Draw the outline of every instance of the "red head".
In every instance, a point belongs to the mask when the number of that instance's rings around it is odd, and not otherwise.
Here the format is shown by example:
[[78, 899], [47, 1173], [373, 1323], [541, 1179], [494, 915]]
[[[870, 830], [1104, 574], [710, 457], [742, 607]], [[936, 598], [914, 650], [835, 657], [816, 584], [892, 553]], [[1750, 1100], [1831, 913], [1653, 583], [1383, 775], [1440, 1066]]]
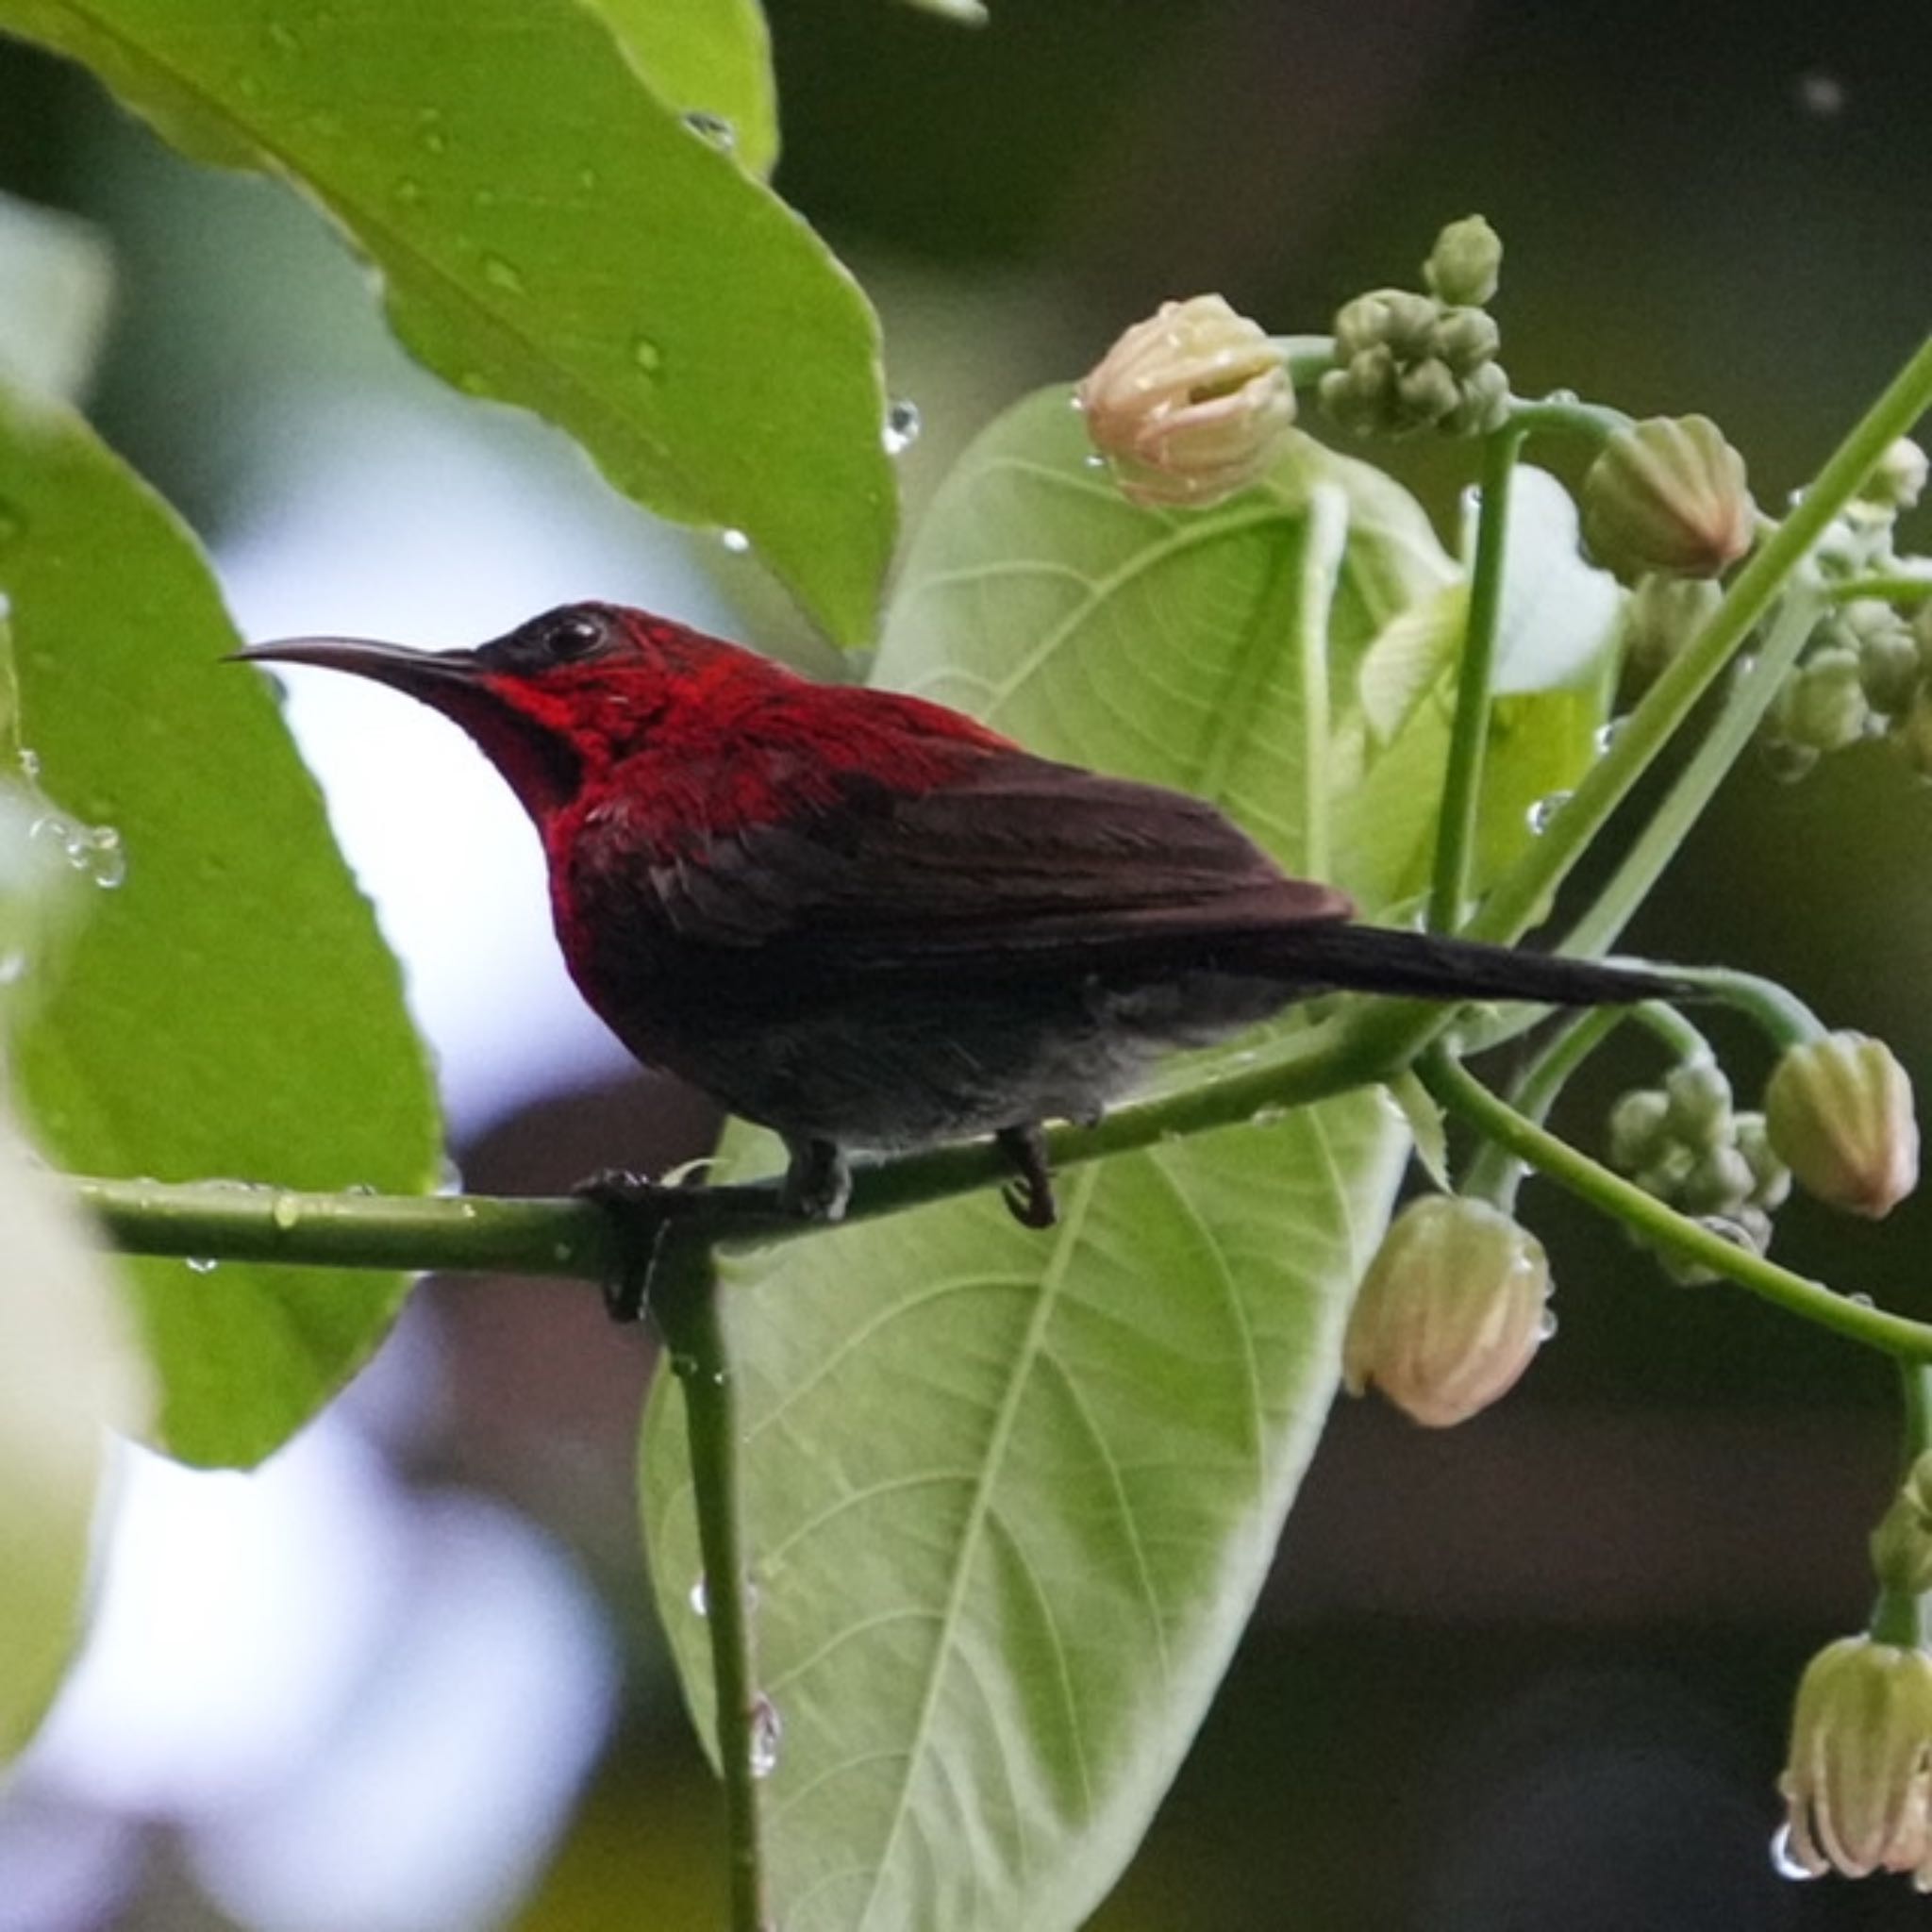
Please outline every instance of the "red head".
[[476, 649], [425, 653], [360, 639], [308, 638], [278, 641], [235, 654], [244, 660], [318, 665], [363, 675], [416, 697], [461, 725], [498, 767], [540, 824], [623, 759], [662, 735], [667, 717], [691, 707], [713, 721], [727, 717], [780, 686], [803, 687], [795, 675], [750, 651], [645, 612], [607, 604], [582, 603], [553, 608]]

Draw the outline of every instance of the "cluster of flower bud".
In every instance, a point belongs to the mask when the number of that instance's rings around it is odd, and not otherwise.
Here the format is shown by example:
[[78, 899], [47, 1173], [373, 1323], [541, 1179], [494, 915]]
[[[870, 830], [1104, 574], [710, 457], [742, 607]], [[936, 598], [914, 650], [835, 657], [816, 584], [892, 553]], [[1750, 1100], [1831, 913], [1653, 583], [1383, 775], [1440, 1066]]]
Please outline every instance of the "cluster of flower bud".
[[1510, 384], [1499, 361], [1500, 332], [1485, 308], [1498, 285], [1502, 242], [1482, 216], [1472, 216], [1443, 228], [1422, 270], [1426, 292], [1387, 288], [1357, 296], [1342, 307], [1334, 320], [1337, 366], [1322, 376], [1318, 392], [1324, 409], [1341, 426], [1357, 434], [1400, 436], [1432, 429], [1454, 435], [1483, 434], [1500, 425], [1507, 411]]
[[[1932, 781], [1932, 599], [1922, 599], [1912, 610], [1879, 598], [1853, 598], [1839, 603], [1820, 625], [1766, 716], [1759, 738], [1769, 770], [1783, 779], [1802, 779], [1825, 756], [1870, 738], [1887, 740], [1921, 776]], [[1812, 563], [1825, 586], [1849, 585], [1858, 578], [1925, 575], [1923, 562], [1900, 561], [1892, 543], [1897, 515], [1917, 502], [1925, 485], [1928, 459], [1918, 444], [1903, 438], [1890, 446], [1857, 496], [1824, 532]]]
[[[1761, 1256], [1770, 1246], [1773, 1213], [1789, 1195], [1792, 1176], [1784, 1158], [1775, 1149], [1763, 1114], [1736, 1110], [1729, 1080], [1710, 1057], [1704, 1055], [1679, 1062], [1661, 1086], [1624, 1092], [1612, 1108], [1608, 1125], [1608, 1162], [1646, 1191], [1683, 1213], [1702, 1221], [1740, 1246]], [[1675, 1279], [1691, 1286], [1715, 1278], [1707, 1269], [1667, 1255], [1659, 1259]]]
[[1343, 1341], [1343, 1383], [1351, 1394], [1360, 1395], [1372, 1384], [1415, 1421], [1429, 1426], [1452, 1426], [1486, 1407], [1514, 1385], [1554, 1327], [1548, 1306], [1551, 1288], [1548, 1260], [1541, 1243], [1507, 1214], [1480, 1200], [1431, 1194], [1407, 1206], [1392, 1222], [1361, 1284]]
[[1211, 507], [1258, 480], [1280, 453], [1296, 416], [1296, 403], [1283, 349], [1255, 322], [1239, 314], [1218, 294], [1163, 304], [1154, 316], [1128, 327], [1079, 386], [1074, 397], [1097, 453], [1108, 461], [1124, 494], [1142, 506]]

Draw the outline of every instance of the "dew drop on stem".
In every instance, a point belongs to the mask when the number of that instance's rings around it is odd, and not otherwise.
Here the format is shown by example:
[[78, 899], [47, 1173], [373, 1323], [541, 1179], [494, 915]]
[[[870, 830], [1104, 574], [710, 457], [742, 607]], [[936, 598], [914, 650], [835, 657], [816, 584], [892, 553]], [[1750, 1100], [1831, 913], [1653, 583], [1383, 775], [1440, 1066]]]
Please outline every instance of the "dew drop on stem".
[[708, 1599], [707, 1580], [702, 1573], [691, 1585], [687, 1597], [689, 1607], [692, 1613], [700, 1618], [707, 1618], [708, 1614]]
[[1796, 1882], [1808, 1881], [1818, 1875], [1798, 1859], [1791, 1849], [1790, 1828], [1788, 1823], [1779, 1826], [1770, 1840], [1770, 1857], [1774, 1869], [1779, 1876]]
[[1545, 1343], [1554, 1339], [1558, 1331], [1559, 1320], [1556, 1309], [1546, 1305], [1540, 1315], [1538, 1324], [1538, 1340], [1540, 1343]]
[[191, 1257], [186, 1258], [185, 1265], [190, 1272], [199, 1275], [212, 1274], [219, 1265], [217, 1259], [208, 1257]]
[[1526, 823], [1532, 834], [1541, 836], [1549, 831], [1560, 812], [1573, 795], [1569, 791], [1553, 792], [1535, 802], [1526, 812]]

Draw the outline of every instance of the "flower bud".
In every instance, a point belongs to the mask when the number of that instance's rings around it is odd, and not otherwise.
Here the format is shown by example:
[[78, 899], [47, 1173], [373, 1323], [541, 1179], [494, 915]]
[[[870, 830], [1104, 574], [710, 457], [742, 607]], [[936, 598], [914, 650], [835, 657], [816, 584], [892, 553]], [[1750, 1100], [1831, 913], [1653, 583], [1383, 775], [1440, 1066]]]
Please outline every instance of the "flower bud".
[[1882, 605], [1876, 608], [1882, 614], [1857, 629], [1856, 646], [1861, 686], [1872, 709], [1894, 716], [1909, 710], [1924, 679], [1917, 642], [1910, 629], [1890, 608]]
[[1624, 610], [1622, 632], [1624, 682], [1630, 696], [1640, 695], [1666, 670], [1707, 620], [1723, 596], [1719, 587], [1708, 580], [1651, 574], [1639, 579]]
[[1475, 215], [1449, 224], [1441, 231], [1422, 270], [1425, 286], [1445, 304], [1478, 307], [1491, 301], [1498, 286], [1503, 249], [1500, 237], [1483, 216]]
[[1667, 1125], [1670, 1105], [1667, 1095], [1657, 1089], [1637, 1089], [1624, 1092], [1612, 1107], [1607, 1124], [1608, 1156], [1611, 1165], [1623, 1173], [1636, 1173], [1653, 1161], [1671, 1143]]
[[1734, 1116], [1735, 1143], [1752, 1176], [1749, 1204], [1767, 1212], [1779, 1208], [1789, 1197], [1791, 1185], [1790, 1170], [1772, 1147], [1764, 1116], [1758, 1112], [1740, 1112]]
[[1405, 420], [1420, 426], [1440, 422], [1454, 410], [1461, 397], [1458, 386], [1446, 363], [1432, 356], [1404, 369], [1397, 382]]
[[1542, 1341], [1551, 1279], [1541, 1243], [1507, 1215], [1481, 1201], [1432, 1195], [1409, 1206], [1393, 1221], [1365, 1276], [1350, 1318], [1343, 1347], [1343, 1381], [1351, 1393], [1359, 1395], [1372, 1383], [1419, 1424], [1441, 1427], [1464, 1421], [1501, 1396], [1522, 1374]]
[[1883, 1217], [1917, 1185], [1920, 1141], [1910, 1083], [1903, 1068], [1883, 1041], [1845, 1030], [1788, 1049], [1775, 1067], [1765, 1091], [1765, 1120], [1770, 1142], [1806, 1190], [1826, 1203], [1874, 1219]]
[[1456, 408], [1441, 423], [1441, 427], [1456, 435], [1482, 435], [1500, 427], [1509, 412], [1509, 383], [1506, 373], [1499, 363], [1490, 361], [1475, 369], [1461, 384], [1461, 396]]
[[1078, 388], [1077, 400], [1096, 449], [1107, 458], [1124, 494], [1140, 504], [1212, 506], [1258, 479], [1279, 453], [1296, 411], [1284, 352], [1255, 323], [1239, 315], [1217, 294], [1164, 304], [1156, 315], [1126, 330]]
[[1448, 308], [1436, 322], [1432, 337], [1432, 349], [1457, 376], [1466, 378], [1495, 358], [1500, 347], [1500, 332], [1493, 319], [1484, 309], [1464, 307]]
[[1871, 708], [1864, 688], [1858, 654], [1838, 645], [1819, 650], [1793, 673], [1778, 693], [1774, 715], [1777, 732], [1790, 743], [1824, 754], [1844, 749], [1863, 737]]
[[1928, 460], [1925, 451], [1910, 438], [1899, 438], [1890, 445], [1857, 493], [1866, 501], [1892, 509], [1909, 509], [1918, 503], [1928, 477]]
[[1694, 1150], [1707, 1150], [1728, 1143], [1732, 1133], [1732, 1089], [1726, 1076], [1707, 1052], [1703, 1051], [1680, 1062], [1665, 1076], [1664, 1089], [1669, 1104], [1668, 1121], [1674, 1138]]
[[1932, 1890], [1932, 1657], [1859, 1637], [1834, 1641], [1811, 1660], [1801, 1681], [1794, 1708], [1788, 1764], [1778, 1782], [1788, 1808], [1788, 1850], [1792, 1858], [1814, 1876], [1829, 1869], [1858, 1878], [1879, 1870], [1910, 1874], [1918, 1890]]
[[1584, 534], [1593, 556], [1627, 580], [1652, 571], [1694, 577], [1715, 577], [1751, 547], [1757, 508], [1747, 487], [1743, 459], [1707, 417], [1691, 416], [1680, 419], [1656, 418], [1626, 426], [1613, 434], [1586, 474], [1581, 492]]
[[1919, 1596], [1932, 1589], [1932, 1452], [1919, 1456], [1870, 1541], [1873, 1567], [1881, 1588], [1903, 1596]]

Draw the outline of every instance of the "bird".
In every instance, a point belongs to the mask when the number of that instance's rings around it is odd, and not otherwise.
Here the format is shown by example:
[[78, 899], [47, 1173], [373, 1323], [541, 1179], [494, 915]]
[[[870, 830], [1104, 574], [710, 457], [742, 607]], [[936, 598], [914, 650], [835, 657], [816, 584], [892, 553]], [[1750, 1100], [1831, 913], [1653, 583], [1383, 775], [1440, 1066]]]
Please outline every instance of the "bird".
[[317, 666], [371, 679], [422, 702], [464, 730], [509, 785], [541, 839], [557, 940], [578, 991], [628, 1051], [782, 1137], [789, 1159], [780, 1196], [788, 1213], [837, 1221], [849, 1199], [852, 1158], [991, 1135], [1013, 1171], [1007, 1205], [1027, 1226], [1052, 1226], [1057, 1213], [1042, 1124], [1097, 1121], [1168, 1053], [1217, 1043], [1314, 994], [1348, 989], [1452, 1001], [1513, 1000], [1578, 1007], [1674, 996], [1684, 989], [1658, 973], [1356, 923], [1354, 903], [1333, 885], [1291, 876], [1216, 807], [1189, 793], [1039, 757], [964, 713], [908, 693], [812, 680], [756, 652], [658, 615], [609, 603], [576, 602], [545, 611], [477, 648], [428, 651], [341, 636], [280, 639], [233, 654], [254, 664]]

